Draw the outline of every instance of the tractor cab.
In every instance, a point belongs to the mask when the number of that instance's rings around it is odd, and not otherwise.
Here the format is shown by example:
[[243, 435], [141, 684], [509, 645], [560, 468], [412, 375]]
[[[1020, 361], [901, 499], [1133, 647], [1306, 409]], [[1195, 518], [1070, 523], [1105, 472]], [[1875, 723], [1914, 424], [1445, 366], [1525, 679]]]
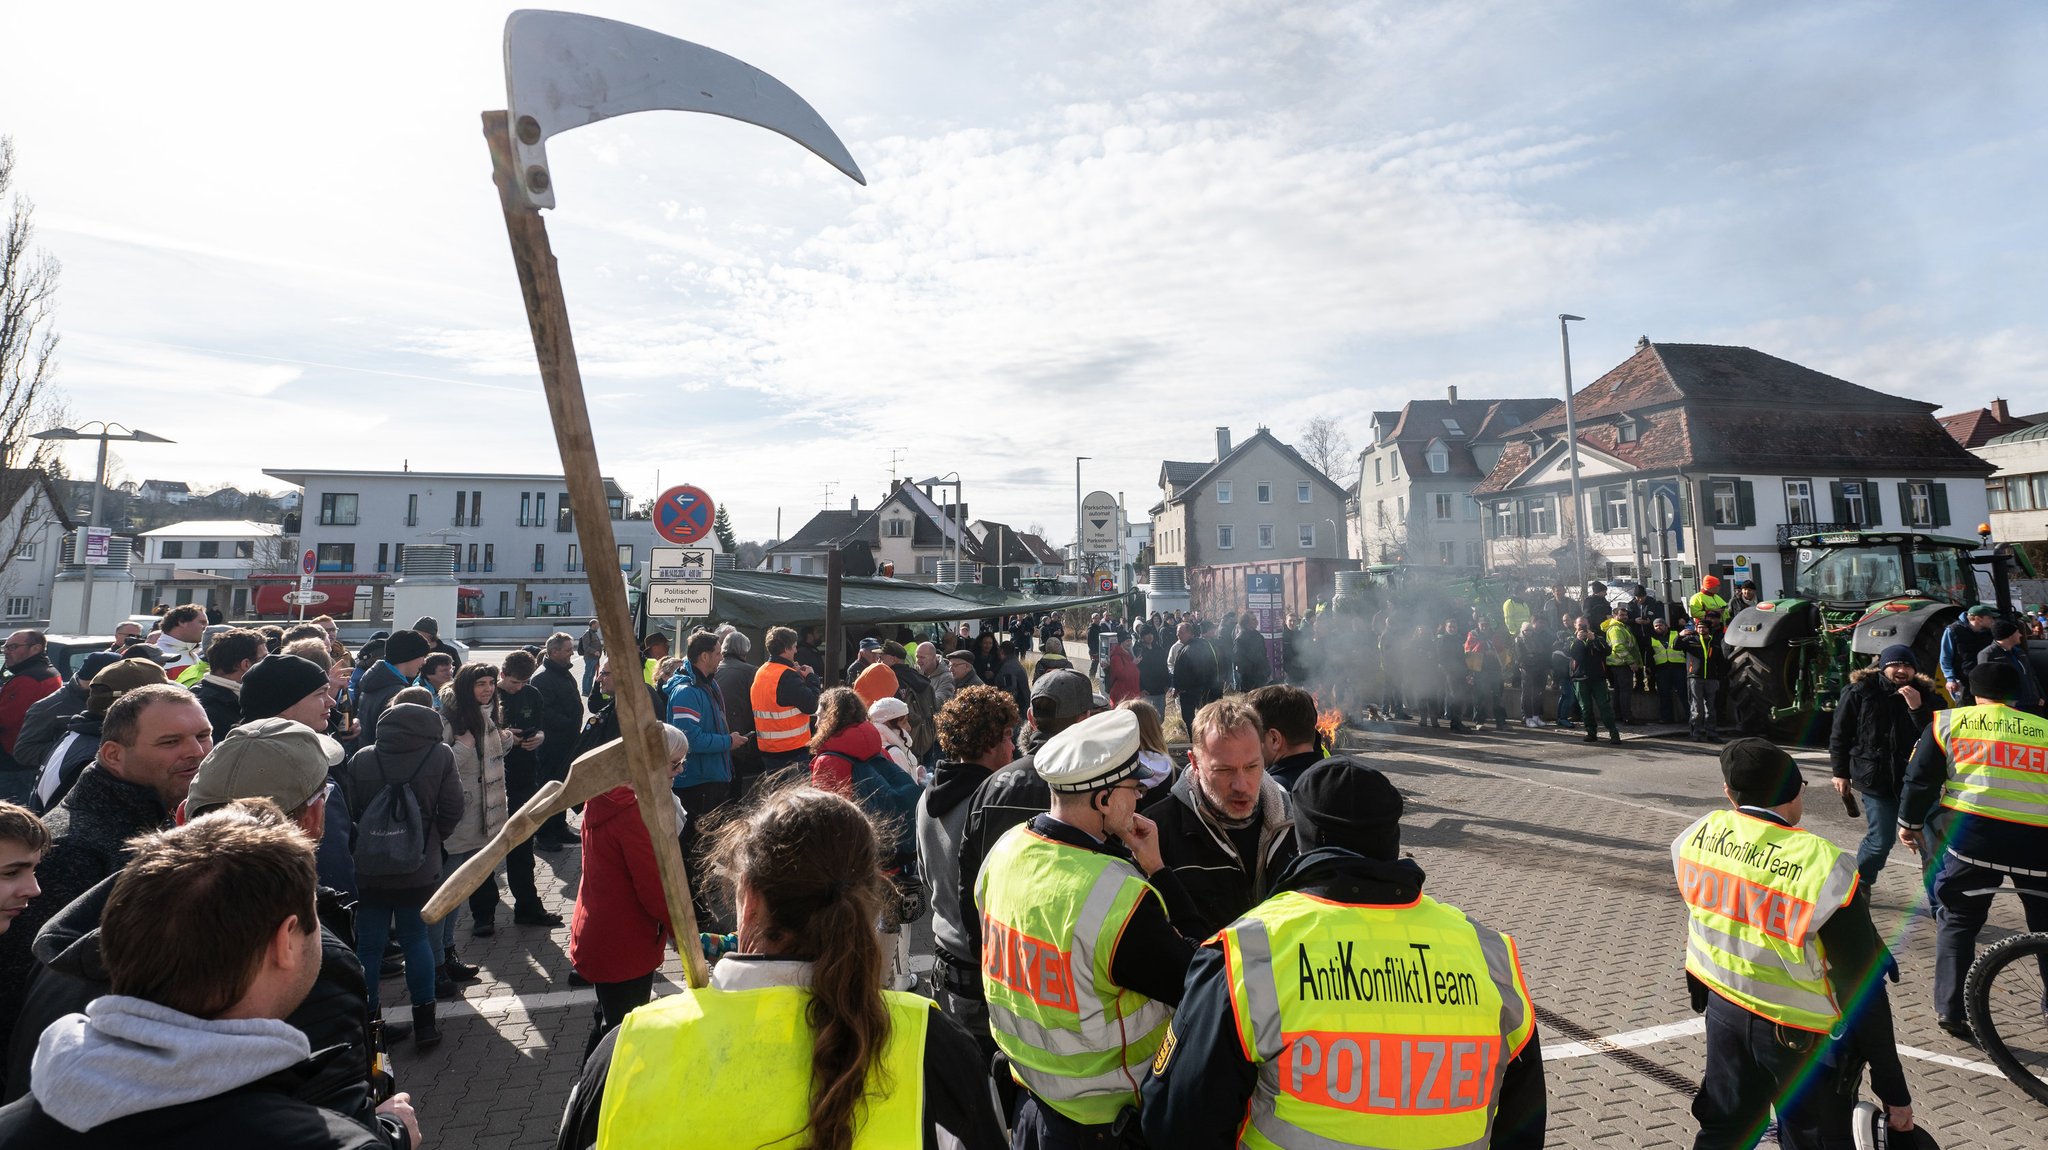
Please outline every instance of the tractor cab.
[[1790, 599], [1811, 601], [1833, 610], [1865, 609], [1890, 599], [1923, 599], [1966, 608], [1978, 601], [1971, 554], [1980, 545], [1974, 540], [1905, 532], [1855, 531], [1795, 536], [1787, 540], [1794, 554]]

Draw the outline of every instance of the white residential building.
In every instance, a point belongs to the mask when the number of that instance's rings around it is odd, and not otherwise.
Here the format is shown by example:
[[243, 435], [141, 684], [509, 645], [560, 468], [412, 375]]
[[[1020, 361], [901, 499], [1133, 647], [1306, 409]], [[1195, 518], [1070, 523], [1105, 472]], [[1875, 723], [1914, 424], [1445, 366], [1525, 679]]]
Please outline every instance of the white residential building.
[[318, 573], [394, 578], [401, 570], [404, 548], [414, 543], [445, 544], [456, 549], [456, 575], [463, 585], [479, 588], [485, 616], [587, 615], [593, 605], [586, 585], [589, 571], [636, 571], [649, 559], [649, 548], [660, 543], [648, 518], [627, 518], [628, 496], [611, 478], [604, 480], [618, 553], [599, 561], [582, 555], [565, 482], [561, 475], [445, 472], [267, 469], [265, 474], [302, 489], [299, 546], [314, 551]]

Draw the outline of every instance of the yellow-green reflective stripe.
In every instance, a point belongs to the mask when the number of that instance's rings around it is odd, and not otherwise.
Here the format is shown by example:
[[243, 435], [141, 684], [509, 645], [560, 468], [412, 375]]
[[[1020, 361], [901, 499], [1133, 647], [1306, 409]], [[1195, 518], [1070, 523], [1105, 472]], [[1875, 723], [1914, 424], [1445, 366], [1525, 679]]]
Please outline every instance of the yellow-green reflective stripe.
[[1132, 1082], [1148, 1068], [1142, 1065], [1134, 1069], [1121, 1066], [1092, 1076], [1082, 1077], [1048, 1074], [1013, 1062], [1013, 1068], [1022, 1082], [1036, 1095], [1049, 1102], [1072, 1102], [1089, 1097], [1113, 1094], [1128, 1096], [1132, 1093]]
[[1852, 856], [1845, 854], [1838, 854], [1831, 866], [1829, 874], [1815, 899], [1815, 910], [1809, 933], [1816, 933], [1834, 912], [1848, 901], [1860, 877]]
[[1269, 1063], [1278, 1058], [1283, 1044], [1281, 1015], [1272, 973], [1273, 967], [1270, 937], [1263, 922], [1252, 918], [1233, 928], [1243, 962], [1238, 977], [1243, 986], [1253, 1031], [1254, 1047], [1259, 1058]]
[[2041, 803], [2009, 798], [2003, 792], [1987, 788], [1964, 786], [1952, 780], [1944, 788], [1942, 805], [1960, 811], [1983, 814], [1987, 817], [2002, 818], [2009, 815], [2005, 820], [2033, 826], [2048, 826], [2048, 808]]
[[[1047, 1027], [1012, 1011], [1002, 1004], [992, 1000], [987, 1003], [991, 1022], [1001, 1033], [1021, 1041], [1038, 1050], [1061, 1057], [1084, 1056], [1102, 1053], [1101, 1042], [1079, 1031]], [[1083, 992], [1092, 998], [1092, 990]]]
[[1794, 986], [1776, 983], [1735, 971], [1715, 958], [1709, 950], [1695, 939], [1688, 939], [1688, 959], [1697, 963], [1704, 969], [1696, 971], [1709, 981], [1755, 999], [1762, 1003], [1818, 1019], [1839, 1020], [1840, 1012], [1830, 998]]
[[1825, 979], [1825, 970], [1816, 952], [1802, 948], [1799, 953], [1800, 962], [1795, 966], [1784, 953], [1770, 946], [1756, 943], [1695, 919], [1690, 921], [1690, 931], [1707, 945], [1743, 961], [1765, 965], [1783, 965], [1792, 977], [1808, 982]]
[[1520, 1045], [1519, 1039], [1529, 1021], [1522, 990], [1517, 981], [1515, 964], [1505, 937], [1499, 933], [1474, 923], [1473, 927], [1486, 960], [1490, 975], [1502, 995], [1502, 1006], [1500, 1027], [1504, 1045], [1499, 1063], [1502, 1068]]
[[800, 709], [791, 708], [782, 710], [755, 710], [755, 714], [758, 720], [763, 718], [774, 720], [792, 719], [802, 714]]

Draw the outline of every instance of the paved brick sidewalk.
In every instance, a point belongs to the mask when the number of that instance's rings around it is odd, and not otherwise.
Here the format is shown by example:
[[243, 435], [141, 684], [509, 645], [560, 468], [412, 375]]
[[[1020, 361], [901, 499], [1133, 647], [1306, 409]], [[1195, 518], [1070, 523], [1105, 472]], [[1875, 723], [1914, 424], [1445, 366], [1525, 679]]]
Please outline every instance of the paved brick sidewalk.
[[[1685, 824], [1716, 802], [1719, 775], [1709, 749], [1661, 740], [1634, 740], [1620, 748], [1589, 748], [1567, 736], [1515, 731], [1456, 739], [1404, 729], [1367, 736], [1371, 752], [1409, 797], [1405, 844], [1429, 874], [1428, 891], [1518, 938], [1534, 997], [1543, 1011], [1552, 1146], [1684, 1146], [1694, 1129], [1687, 1107], [1702, 1064], [1702, 1040], [1695, 1029], [1612, 1053], [1574, 1052], [1567, 1044], [1664, 1026], [1698, 1026], [1686, 1003], [1682, 974], [1683, 918], [1672, 878], [1667, 844]], [[567, 930], [511, 926], [507, 907], [495, 939], [470, 939], [466, 922], [459, 932], [458, 950], [486, 970], [461, 1003], [442, 1004], [444, 1045], [423, 1057], [401, 1043], [393, 1054], [401, 1088], [413, 1091], [434, 1146], [452, 1149], [549, 1146], [589, 1032], [593, 995], [567, 987]], [[2048, 1114], [1997, 1075], [1910, 1058], [1905, 1064], [1919, 1113], [1946, 1145], [2018, 1150], [2041, 1146]], [[1878, 927], [1895, 937], [1904, 980], [1892, 990], [1901, 1044], [1982, 1066], [1982, 1055], [1934, 1029], [1930, 1004], [1932, 928], [1906, 912], [1908, 872], [1896, 856], [1876, 887]], [[567, 916], [576, 878], [576, 853], [539, 854], [540, 886], [551, 907]], [[1861, 831], [1835, 808], [1809, 816], [1814, 829], [1852, 848]], [[2019, 925], [2018, 908], [1999, 899], [1986, 943]], [[680, 966], [671, 960], [657, 989], [681, 985]], [[1802, 755], [1813, 783], [1824, 788], [1825, 767]], [[399, 980], [386, 980], [383, 993], [403, 999]]]

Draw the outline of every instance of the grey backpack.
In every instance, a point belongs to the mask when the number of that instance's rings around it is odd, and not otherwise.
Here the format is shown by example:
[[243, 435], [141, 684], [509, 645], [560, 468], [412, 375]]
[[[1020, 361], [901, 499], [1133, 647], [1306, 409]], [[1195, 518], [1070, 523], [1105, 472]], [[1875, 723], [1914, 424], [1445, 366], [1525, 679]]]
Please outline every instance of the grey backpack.
[[405, 781], [395, 782], [383, 775], [381, 760], [378, 773], [385, 784], [373, 798], [358, 821], [353, 857], [358, 875], [372, 877], [405, 875], [419, 870], [425, 860], [427, 835], [422, 812], [411, 785], [419, 770], [418, 765]]

